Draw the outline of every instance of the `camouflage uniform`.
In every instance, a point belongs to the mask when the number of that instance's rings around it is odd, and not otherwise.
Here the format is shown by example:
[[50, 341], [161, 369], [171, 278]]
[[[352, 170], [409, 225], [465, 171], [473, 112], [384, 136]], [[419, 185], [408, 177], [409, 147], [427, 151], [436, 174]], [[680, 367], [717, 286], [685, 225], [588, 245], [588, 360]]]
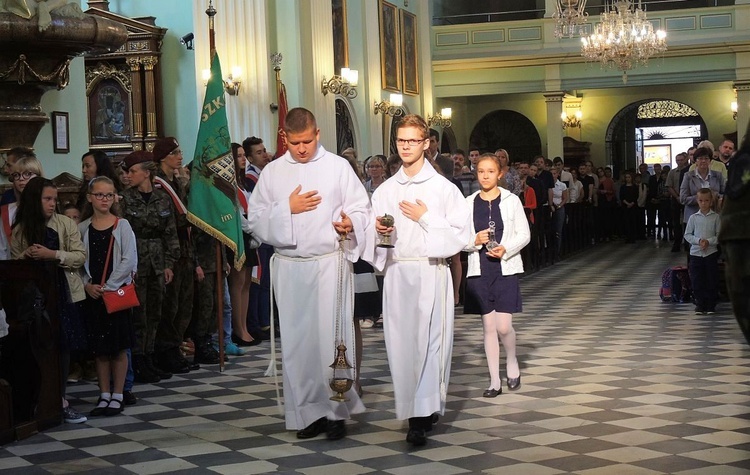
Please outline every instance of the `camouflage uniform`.
[[[190, 238], [191, 228], [186, 215], [178, 212], [170, 196], [169, 201], [175, 214], [175, 219], [180, 252], [173, 268], [174, 276], [173, 281], [167, 286], [162, 306], [162, 317], [156, 334], [156, 352], [162, 353], [179, 348], [191, 319], [193, 303], [195, 262]], [[159, 166], [155, 175], [168, 182], [175, 191], [183, 204], [187, 206], [187, 186], [177, 178], [170, 181]], [[155, 188], [161, 189], [159, 184], [155, 182]]]
[[[196, 228], [193, 232], [194, 245], [196, 261], [203, 271], [205, 277], [203, 281], [196, 283], [194, 314], [193, 318], [188, 329], [188, 333], [196, 344], [196, 361], [200, 363], [215, 364], [219, 363], [218, 356], [210, 346], [210, 335], [217, 330], [217, 297], [216, 290], [217, 268], [216, 248], [217, 240]], [[226, 261], [224, 249], [222, 245], [222, 268]], [[217, 270], [223, 273], [223, 268]]]
[[161, 317], [164, 292], [164, 269], [172, 269], [179, 256], [179, 245], [174, 214], [169, 196], [161, 190], [154, 189], [147, 203], [135, 187], [122, 192], [121, 204], [124, 218], [130, 223], [136, 237], [138, 256], [138, 268], [135, 281], [138, 297], [141, 304], [140, 311], [136, 312], [135, 327], [137, 343], [133, 350], [133, 355], [153, 354], [156, 333]]

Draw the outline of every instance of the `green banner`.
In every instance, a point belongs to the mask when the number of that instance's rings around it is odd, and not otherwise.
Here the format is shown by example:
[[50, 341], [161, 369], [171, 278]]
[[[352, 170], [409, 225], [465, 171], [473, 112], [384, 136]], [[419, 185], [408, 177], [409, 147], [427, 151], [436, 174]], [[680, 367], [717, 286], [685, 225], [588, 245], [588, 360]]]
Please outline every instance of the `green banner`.
[[245, 260], [245, 253], [238, 205], [236, 176], [232, 154], [225, 104], [225, 94], [218, 54], [214, 54], [211, 64], [211, 76], [207, 85], [191, 173], [190, 192], [188, 202], [188, 220], [197, 227], [214, 237], [234, 252], [234, 267], [240, 270]]

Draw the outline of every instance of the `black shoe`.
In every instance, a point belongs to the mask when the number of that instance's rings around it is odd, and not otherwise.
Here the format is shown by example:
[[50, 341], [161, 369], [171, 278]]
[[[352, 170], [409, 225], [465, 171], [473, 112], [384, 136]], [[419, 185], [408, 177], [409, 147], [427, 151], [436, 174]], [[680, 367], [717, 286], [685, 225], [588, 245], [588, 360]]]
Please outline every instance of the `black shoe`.
[[[89, 416], [90, 417], [97, 417], [105, 415], [105, 412], [108, 406], [110, 401], [101, 397], [99, 397], [96, 407], [92, 410], [90, 411]], [[103, 406], [98, 405], [103, 402], [108, 404], [107, 405]]]
[[246, 347], [255, 346], [261, 343], [261, 340], [255, 339], [248, 341], [244, 340], [232, 333], [232, 341], [240, 347]]
[[112, 399], [109, 404], [108, 407], [104, 408], [104, 416], [109, 417], [121, 414], [124, 406], [123, 401], [119, 401], [115, 399]]
[[190, 371], [188, 363], [182, 356], [178, 348], [172, 348], [160, 352], [155, 360], [156, 365], [160, 370], [175, 374], [184, 374]]
[[170, 371], [162, 369], [155, 365], [154, 361], [154, 357], [151, 353], [150, 355], [146, 355], [146, 363], [151, 371], [158, 375], [162, 380], [166, 380], [170, 379], [173, 375]]
[[509, 390], [514, 391], [518, 389], [521, 385], [521, 377], [520, 375], [516, 378], [507, 378], [507, 385]]
[[270, 331], [257, 330], [251, 331], [249, 329], [248, 333], [249, 332], [254, 341], [260, 341], [269, 340], [270, 338]]
[[201, 344], [197, 344], [195, 348], [194, 363], [214, 365], [220, 363], [220, 357], [217, 351], [209, 344], [205, 344], [202, 341]]
[[327, 438], [329, 440], [340, 440], [346, 436], [346, 426], [344, 420], [339, 420], [333, 421], [327, 420], [326, 428]]
[[328, 423], [328, 420], [324, 417], [314, 422], [305, 428], [301, 430], [297, 431], [296, 436], [299, 439], [306, 439], [313, 438], [326, 431]]
[[485, 398], [494, 398], [501, 394], [502, 394], [502, 387], [501, 387], [497, 389], [490, 388], [484, 391], [482, 396]]
[[125, 405], [133, 405], [137, 404], [138, 399], [134, 393], [132, 391], [128, 390], [124, 390], [123, 393], [123, 401]]
[[712, 315], [716, 313], [716, 312], [715, 308], [707, 308], [704, 313], [707, 315]]
[[133, 355], [132, 358], [133, 369], [135, 382], [142, 383], [157, 383], [162, 380], [157, 374], [150, 370], [146, 362], [146, 355]]
[[701, 315], [705, 314], [705, 310], [700, 306], [696, 306], [695, 308], [695, 312], [693, 312], [697, 315]]
[[410, 445], [417, 446], [424, 446], [427, 441], [426, 433], [424, 429], [409, 429], [407, 433], [406, 440]]

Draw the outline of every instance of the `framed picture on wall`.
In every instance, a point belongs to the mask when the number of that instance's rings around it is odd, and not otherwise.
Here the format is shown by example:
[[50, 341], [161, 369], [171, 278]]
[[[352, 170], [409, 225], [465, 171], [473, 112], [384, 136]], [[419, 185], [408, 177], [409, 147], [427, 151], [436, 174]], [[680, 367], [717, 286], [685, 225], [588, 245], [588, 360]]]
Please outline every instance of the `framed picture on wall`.
[[101, 78], [90, 86], [88, 93], [88, 106], [90, 141], [91, 148], [131, 148], [131, 98], [130, 91], [119, 81], [113, 77]]
[[399, 32], [399, 21], [398, 10], [396, 6], [384, 0], [379, 0], [380, 47], [381, 67], [381, 77], [382, 89], [401, 93], [400, 49], [399, 44], [400, 37]]
[[401, 65], [403, 84], [403, 90], [404, 94], [419, 95], [419, 90], [417, 24], [416, 17], [414, 14], [402, 9], [400, 13], [401, 37]]
[[69, 113], [65, 112], [55, 111], [51, 113], [51, 119], [53, 131], [53, 153], [70, 153]]
[[334, 71], [338, 74], [342, 68], [349, 67], [348, 46], [347, 21], [346, 14], [346, 0], [332, 0], [332, 7], [333, 33], [334, 61]]

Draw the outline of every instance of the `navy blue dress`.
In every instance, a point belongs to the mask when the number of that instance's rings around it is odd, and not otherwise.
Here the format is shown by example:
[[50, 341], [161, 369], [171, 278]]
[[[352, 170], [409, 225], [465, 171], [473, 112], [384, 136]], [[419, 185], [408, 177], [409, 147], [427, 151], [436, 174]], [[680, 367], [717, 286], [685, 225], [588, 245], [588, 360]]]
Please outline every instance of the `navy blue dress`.
[[[134, 334], [131, 309], [108, 314], [102, 299], [93, 299], [87, 295], [85, 302], [85, 311], [88, 334], [89, 348], [95, 356], [116, 356], [121, 351], [131, 348], [134, 343]], [[91, 276], [91, 283], [97, 284], [101, 283], [110, 241], [114, 227], [103, 230], [97, 230], [90, 224], [88, 233], [89, 237], [88, 259]], [[110, 254], [105, 281], [111, 275], [113, 268], [113, 256]]]
[[[504, 313], [517, 313], [522, 311], [522, 303], [518, 275], [502, 276], [501, 260], [487, 256], [487, 250], [484, 245], [479, 251], [480, 269], [480, 275], [467, 278], [466, 288], [468, 300], [464, 313], [476, 313], [483, 315], [494, 311]], [[495, 222], [496, 241], [500, 242], [502, 238], [504, 229], [499, 203], [500, 197], [494, 199], [491, 203], [483, 199], [477, 194], [474, 200], [473, 224], [476, 231], [488, 229], [490, 220]]]

